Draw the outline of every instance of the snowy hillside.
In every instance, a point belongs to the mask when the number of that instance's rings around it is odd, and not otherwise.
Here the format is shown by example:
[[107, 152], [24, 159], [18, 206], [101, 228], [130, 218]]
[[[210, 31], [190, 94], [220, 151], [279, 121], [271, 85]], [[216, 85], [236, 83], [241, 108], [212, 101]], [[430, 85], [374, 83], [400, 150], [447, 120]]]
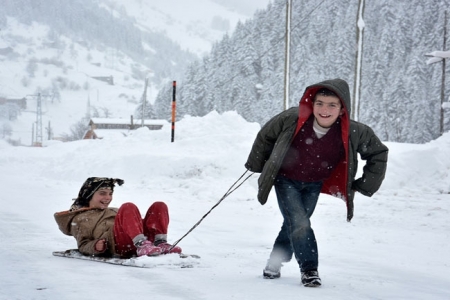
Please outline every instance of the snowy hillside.
[[258, 9], [265, 9], [270, 0], [221, 1], [219, 0], [204, 0], [188, 1], [172, 0], [160, 1], [154, 4], [150, 1], [134, 0], [127, 1], [124, 6], [123, 0], [111, 0], [104, 3], [109, 3], [108, 7], [117, 9], [123, 7], [127, 14], [136, 18], [137, 23], [145, 30], [157, 31], [166, 33], [171, 39], [180, 44], [182, 48], [187, 49], [199, 55], [208, 53], [213, 42], [220, 40], [225, 33], [232, 33], [238, 21], [244, 22], [248, 18], [252, 17], [254, 12]]
[[[51, 136], [57, 138], [70, 133], [71, 129], [85, 116], [129, 119], [134, 113], [144, 91], [144, 77], [151, 78], [147, 93], [147, 99], [152, 102], [160, 86], [151, 82], [157, 74], [141, 63], [135, 61], [123, 52], [110, 47], [100, 46], [93, 41], [73, 40], [63, 34], [58, 34], [47, 26], [34, 22], [27, 24], [20, 23], [14, 18], [6, 17], [0, 32], [0, 98], [15, 99], [27, 98], [27, 109], [18, 112], [5, 108], [1, 108], [0, 131], [3, 137], [23, 145], [31, 145], [36, 127], [37, 111], [37, 99], [40, 94], [42, 103], [42, 133], [44, 140]], [[230, 2], [225, 6], [216, 3], [221, 1], [204, 0], [186, 5], [185, 1], [170, 0], [155, 4], [137, 0], [125, 1], [100, 1], [102, 7], [109, 11], [117, 18], [128, 16], [134, 17], [139, 27], [146, 30], [162, 32], [186, 49], [198, 54], [207, 52], [211, 47], [212, 42], [221, 38], [224, 33], [233, 29], [237, 21], [252, 17], [247, 7], [261, 8], [266, 1], [245, 1], [247, 6], [236, 4], [236, 8], [247, 8], [244, 13], [229, 8]], [[93, 78], [102, 77], [112, 78], [114, 85]], [[173, 61], [160, 62], [160, 64], [173, 65]], [[151, 45], [144, 46], [151, 50]]]
[[244, 164], [260, 125], [245, 121], [233, 111], [220, 115], [214, 112], [202, 118], [187, 118], [177, 123], [174, 143], [170, 143], [170, 129], [166, 127], [160, 131], [138, 130], [126, 137], [52, 144], [43, 148], [11, 146], [0, 140], [0, 180], [2, 188], [0, 195], [0, 299], [68, 300], [73, 299], [215, 299], [219, 300], [238, 299], [254, 300], [269, 299], [381, 299], [448, 300], [450, 293], [450, 222], [450, 179], [449, 134], [424, 145], [386, 143], [390, 150], [386, 178], [379, 192], [370, 198], [357, 194], [355, 200], [355, 218], [347, 224], [345, 204], [332, 196], [321, 195], [312, 220], [319, 247], [322, 287], [314, 289], [301, 287], [298, 266], [293, 260], [283, 266], [280, 280], [263, 280], [262, 271], [282, 222], [274, 193], [270, 195], [267, 204], [262, 206], [256, 201], [258, 173], [254, 175], [213, 210], [204, 221], [179, 244], [186, 253], [194, 253], [201, 256], [200, 264], [191, 269], [182, 269], [169, 265], [148, 269], [130, 268], [51, 256], [53, 251], [76, 247], [75, 239], [59, 232], [52, 213], [68, 209], [84, 180], [91, 176], [119, 177], [125, 180], [125, 185], [115, 188], [113, 207], [132, 200], [143, 212], [154, 200], [166, 201], [170, 211], [169, 241], [173, 242], [185, 234], [218, 201], [245, 170]]
[[[23, 144], [30, 145], [31, 141], [32, 123], [36, 121], [37, 97], [41, 93], [42, 107], [42, 123], [46, 128], [50, 122], [55, 138], [69, 130], [70, 126], [77, 122], [87, 114], [89, 99], [92, 112], [98, 111], [100, 117], [112, 116], [119, 117], [128, 117], [132, 114], [143, 92], [143, 84], [132, 77], [131, 67], [133, 63], [128, 57], [115, 60], [116, 68], [110, 68], [105, 60], [105, 53], [95, 49], [88, 49], [64, 37], [59, 38], [60, 43], [64, 43], [68, 46], [62, 51], [48, 46], [52, 41], [48, 39], [49, 28], [35, 24], [31, 26], [20, 24], [10, 18], [7, 23], [11, 25], [2, 31], [4, 37], [20, 36], [24, 42], [14, 45], [14, 52], [20, 58], [16, 60], [4, 58], [1, 62], [0, 83], [0, 92], [4, 97], [13, 98], [27, 97], [27, 108], [19, 116], [17, 121], [12, 122], [13, 132], [12, 139], [20, 139]], [[113, 77], [114, 85], [92, 78], [97, 76]], [[4, 44], [13, 40], [5, 37]]]

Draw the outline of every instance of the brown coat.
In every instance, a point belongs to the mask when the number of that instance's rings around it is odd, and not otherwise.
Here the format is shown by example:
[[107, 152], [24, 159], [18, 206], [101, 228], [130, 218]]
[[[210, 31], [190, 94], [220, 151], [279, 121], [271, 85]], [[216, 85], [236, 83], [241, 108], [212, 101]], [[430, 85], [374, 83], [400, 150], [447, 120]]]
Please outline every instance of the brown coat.
[[[82, 208], [82, 209], [70, 212], [71, 211], [64, 211], [55, 213], [54, 216], [60, 230], [67, 235], [72, 236], [76, 239], [79, 251], [86, 255], [93, 255], [104, 254], [111, 255], [115, 254], [114, 232], [113, 231], [115, 218], [118, 210], [117, 208], [108, 208], [103, 210], [96, 208]], [[95, 243], [101, 239], [105, 239], [107, 243], [107, 247], [106, 251], [102, 253], [95, 250]]]

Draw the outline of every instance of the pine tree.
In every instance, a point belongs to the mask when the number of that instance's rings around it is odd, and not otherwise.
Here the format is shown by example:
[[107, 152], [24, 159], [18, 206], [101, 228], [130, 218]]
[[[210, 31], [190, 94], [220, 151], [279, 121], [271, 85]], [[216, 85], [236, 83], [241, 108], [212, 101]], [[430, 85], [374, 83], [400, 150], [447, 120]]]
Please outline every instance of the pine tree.
[[[443, 9], [449, 6], [450, 0], [432, 0], [426, 3], [420, 0], [402, 1], [377, 0], [365, 2], [364, 29], [359, 120], [372, 127], [382, 140], [421, 143], [437, 138], [436, 131], [439, 125], [441, 64], [426, 65], [424, 54], [434, 50], [442, 50], [443, 22]], [[193, 63], [185, 74], [180, 91], [180, 114], [204, 115], [213, 110], [220, 112], [235, 110], [247, 120], [263, 124], [275, 114], [283, 110], [284, 76], [285, 1], [274, 1], [264, 10], [258, 11], [252, 20], [237, 25], [235, 31], [214, 45], [211, 53], [200, 62]], [[346, 0], [331, 2], [313, 0], [293, 2], [291, 39], [290, 92], [290, 106], [296, 106], [306, 86], [324, 80], [338, 77], [348, 81], [352, 93], [355, 80], [356, 24], [358, 9], [358, 1]], [[155, 104], [157, 114], [168, 113], [160, 108], [168, 106], [170, 87], [164, 87], [158, 95]], [[445, 91], [448, 99], [450, 88], [447, 84]]]

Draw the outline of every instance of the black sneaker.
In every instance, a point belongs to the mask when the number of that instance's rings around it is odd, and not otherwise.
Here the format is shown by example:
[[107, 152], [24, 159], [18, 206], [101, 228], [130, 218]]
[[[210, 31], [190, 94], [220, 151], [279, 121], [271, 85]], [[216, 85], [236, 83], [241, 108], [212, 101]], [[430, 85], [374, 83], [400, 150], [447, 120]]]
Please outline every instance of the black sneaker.
[[280, 278], [281, 274], [280, 275], [280, 271], [282, 264], [275, 264], [275, 265], [268, 262], [264, 270], [263, 271], [263, 277], [266, 279], [273, 279]]
[[306, 287], [316, 287], [321, 286], [321, 280], [320, 278], [317, 270], [308, 270], [310, 271], [302, 272], [301, 276], [301, 280], [302, 284]]

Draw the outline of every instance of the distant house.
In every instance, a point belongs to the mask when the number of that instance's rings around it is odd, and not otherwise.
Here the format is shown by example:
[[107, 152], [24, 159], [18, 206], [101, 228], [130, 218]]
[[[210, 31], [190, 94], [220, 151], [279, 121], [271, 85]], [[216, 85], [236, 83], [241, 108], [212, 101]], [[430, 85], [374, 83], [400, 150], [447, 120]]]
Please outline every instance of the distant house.
[[4, 105], [8, 103], [16, 104], [22, 109], [26, 109], [27, 107], [27, 105], [26, 98], [22, 98], [18, 99], [14, 98], [6, 98], [0, 97], [0, 105]]
[[[142, 127], [142, 122], [140, 119], [134, 120], [131, 117], [130, 120], [124, 119], [97, 118], [96, 118], [92, 118], [89, 122], [90, 129], [85, 132], [83, 139], [100, 139], [106, 136], [117, 135], [126, 136], [130, 130], [134, 130]], [[165, 120], [150, 119], [144, 121], [143, 127], [144, 126], [151, 130], [160, 130], [168, 122]]]
[[110, 85], [114, 85], [114, 81], [113, 76], [92, 76], [92, 78], [98, 80], [108, 83]]
[[88, 130], [87, 130], [83, 137], [83, 139], [97, 139], [99, 138], [95, 132], [94, 130], [90, 129]]

